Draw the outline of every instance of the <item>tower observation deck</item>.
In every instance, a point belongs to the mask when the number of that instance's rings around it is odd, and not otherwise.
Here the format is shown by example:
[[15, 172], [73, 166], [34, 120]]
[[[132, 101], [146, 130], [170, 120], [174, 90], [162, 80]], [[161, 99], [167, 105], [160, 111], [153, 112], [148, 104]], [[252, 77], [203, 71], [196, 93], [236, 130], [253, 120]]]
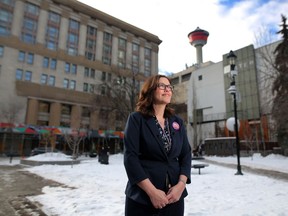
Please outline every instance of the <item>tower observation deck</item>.
[[196, 29], [188, 34], [189, 42], [192, 45], [196, 48], [197, 64], [203, 63], [202, 54], [202, 47], [207, 43], [208, 35], [209, 37], [209, 32], [201, 29], [198, 26]]

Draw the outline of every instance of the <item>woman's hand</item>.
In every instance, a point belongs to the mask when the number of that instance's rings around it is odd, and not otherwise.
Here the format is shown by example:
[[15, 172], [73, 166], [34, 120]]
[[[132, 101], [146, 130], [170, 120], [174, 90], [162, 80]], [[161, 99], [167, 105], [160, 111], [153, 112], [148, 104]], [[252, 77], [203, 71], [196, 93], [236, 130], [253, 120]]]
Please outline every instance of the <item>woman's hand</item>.
[[185, 188], [185, 184], [182, 182], [177, 182], [179, 183], [169, 189], [168, 193], [167, 194], [167, 198], [169, 202], [169, 204], [174, 203], [178, 201], [179, 201], [180, 198]]
[[167, 197], [164, 191], [157, 189], [155, 190], [154, 190], [152, 194], [149, 195], [151, 201], [155, 209], [156, 208], [160, 209], [166, 206], [169, 202]]

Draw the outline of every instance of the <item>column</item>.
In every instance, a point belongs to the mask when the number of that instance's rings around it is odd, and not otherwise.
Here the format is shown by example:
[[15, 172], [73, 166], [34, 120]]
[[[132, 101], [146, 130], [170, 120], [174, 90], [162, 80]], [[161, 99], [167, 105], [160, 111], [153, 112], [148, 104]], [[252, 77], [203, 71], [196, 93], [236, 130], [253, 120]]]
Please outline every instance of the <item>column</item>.
[[90, 129], [97, 130], [99, 129], [99, 115], [100, 109], [98, 109], [96, 110], [92, 112], [91, 111], [90, 120]]
[[119, 32], [115, 30], [113, 31], [112, 42], [112, 49], [111, 64], [114, 65], [118, 65], [118, 40]]
[[14, 37], [15, 36], [19, 37], [21, 34], [22, 25], [24, 13], [24, 5], [25, 3], [21, 1], [16, 1], [15, 4], [14, 13], [13, 15], [14, 17], [12, 22], [11, 33]]
[[87, 25], [88, 21], [87, 18], [83, 17], [81, 17], [80, 25], [79, 36], [79, 46], [78, 44], [79, 49], [78, 54], [81, 56], [85, 56], [85, 51], [87, 32]]
[[45, 44], [45, 38], [47, 22], [48, 16], [48, 12], [46, 10], [40, 9], [40, 11], [38, 23], [37, 34], [36, 39], [37, 43], [44, 44]]
[[140, 39], [139, 49], [140, 47], [139, 54], [139, 68], [140, 72], [144, 72], [144, 67], [145, 57], [145, 53], [144, 49], [145, 45], [145, 41], [141, 40]]
[[81, 117], [82, 109], [80, 105], [74, 105], [72, 106], [71, 115], [71, 128], [77, 128], [77, 129], [81, 127]]
[[49, 122], [49, 126], [60, 126], [61, 110], [61, 104], [58, 102], [54, 102], [53, 103], [52, 102], [50, 107]]
[[26, 124], [37, 125], [38, 115], [39, 101], [36, 99], [34, 99], [30, 98], [29, 100], [28, 98], [28, 103], [26, 117]]
[[66, 50], [66, 45], [68, 30], [69, 21], [68, 20], [69, 14], [68, 12], [64, 13], [66, 12], [62, 13], [60, 29], [59, 38], [59, 49]]
[[99, 25], [99, 27], [97, 29], [97, 34], [96, 49], [96, 60], [101, 61], [102, 63], [102, 59], [103, 43], [103, 33], [104, 27], [103, 25]]

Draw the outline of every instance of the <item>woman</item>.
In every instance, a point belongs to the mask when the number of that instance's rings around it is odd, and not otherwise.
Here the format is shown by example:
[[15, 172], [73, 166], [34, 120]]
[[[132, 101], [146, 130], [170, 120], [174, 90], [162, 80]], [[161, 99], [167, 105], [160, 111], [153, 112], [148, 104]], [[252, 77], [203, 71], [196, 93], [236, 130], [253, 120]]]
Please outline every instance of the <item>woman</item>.
[[182, 120], [174, 114], [174, 111], [167, 106], [170, 103], [173, 91], [169, 78], [163, 75], [156, 75], [149, 78], [144, 84], [139, 97], [136, 108], [136, 112], [130, 114], [126, 126], [124, 136], [124, 164], [128, 178], [127, 186], [125, 191], [126, 195], [125, 212], [125, 216], [174, 215], [180, 216], [184, 214], [184, 199], [188, 194], [186, 188], [186, 183], [190, 183], [191, 167], [191, 150]]

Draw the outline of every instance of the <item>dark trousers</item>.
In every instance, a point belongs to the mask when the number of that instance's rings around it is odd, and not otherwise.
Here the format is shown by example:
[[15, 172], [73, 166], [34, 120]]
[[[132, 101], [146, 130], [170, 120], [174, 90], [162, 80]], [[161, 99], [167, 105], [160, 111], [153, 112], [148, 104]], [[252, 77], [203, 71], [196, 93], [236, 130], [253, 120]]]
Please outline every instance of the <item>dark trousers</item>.
[[152, 206], [154, 205], [145, 205], [138, 203], [131, 199], [127, 197], [126, 196], [125, 211], [125, 216], [173, 216], [183, 216], [184, 214], [184, 199], [180, 200], [176, 203], [170, 204], [161, 209], [157, 209]]

